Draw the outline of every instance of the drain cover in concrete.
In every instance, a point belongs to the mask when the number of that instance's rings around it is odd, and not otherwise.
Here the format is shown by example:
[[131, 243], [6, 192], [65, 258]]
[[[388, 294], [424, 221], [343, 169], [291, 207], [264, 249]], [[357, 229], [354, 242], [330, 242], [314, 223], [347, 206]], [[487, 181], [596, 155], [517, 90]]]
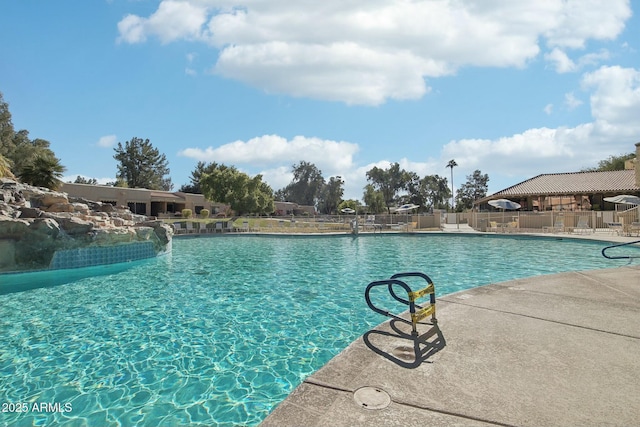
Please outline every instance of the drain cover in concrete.
[[358, 405], [366, 409], [373, 410], [385, 409], [391, 403], [391, 399], [388, 393], [378, 388], [366, 386], [358, 389], [354, 393], [354, 399]]

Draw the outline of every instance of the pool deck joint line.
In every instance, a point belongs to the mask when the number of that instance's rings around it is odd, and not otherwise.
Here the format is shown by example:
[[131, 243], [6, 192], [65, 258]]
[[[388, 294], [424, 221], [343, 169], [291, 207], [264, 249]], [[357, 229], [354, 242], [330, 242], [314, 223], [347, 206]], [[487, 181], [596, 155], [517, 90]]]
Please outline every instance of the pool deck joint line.
[[[260, 426], [365, 426], [452, 425], [551, 426], [619, 426], [638, 425], [640, 407], [640, 266], [634, 265], [608, 269], [565, 273], [521, 279], [484, 286], [437, 298], [438, 325], [420, 324], [418, 341], [410, 337], [410, 326], [397, 321], [388, 321], [364, 334], [300, 385], [262, 422]], [[380, 407], [374, 410], [364, 407], [355, 392], [368, 389], [364, 396]], [[377, 389], [389, 395], [389, 403], [370, 394]]]

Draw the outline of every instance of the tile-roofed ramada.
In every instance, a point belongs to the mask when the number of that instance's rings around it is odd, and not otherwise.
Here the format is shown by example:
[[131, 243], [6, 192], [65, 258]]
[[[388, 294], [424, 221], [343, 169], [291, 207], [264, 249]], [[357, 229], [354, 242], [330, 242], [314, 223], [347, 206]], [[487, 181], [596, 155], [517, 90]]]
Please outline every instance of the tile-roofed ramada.
[[500, 191], [486, 198], [491, 199], [501, 196], [521, 196], [582, 194], [639, 192], [640, 188], [635, 184], [635, 170], [619, 170], [615, 171], [582, 172], [542, 174]]

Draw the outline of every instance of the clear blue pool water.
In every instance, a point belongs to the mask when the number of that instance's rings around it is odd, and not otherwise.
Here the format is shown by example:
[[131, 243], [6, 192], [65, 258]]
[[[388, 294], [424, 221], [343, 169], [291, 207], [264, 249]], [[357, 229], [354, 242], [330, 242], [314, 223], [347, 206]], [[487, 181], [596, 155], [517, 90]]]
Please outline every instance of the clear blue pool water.
[[[597, 242], [516, 237], [467, 236], [438, 234], [343, 237], [290, 237], [236, 236], [174, 240], [173, 254], [132, 264], [73, 271], [46, 272], [22, 276], [0, 276], [0, 404], [0, 425], [122, 426], [231, 425], [256, 425], [304, 379], [367, 330], [386, 319], [369, 311], [362, 295], [367, 284], [402, 271], [423, 271], [434, 280], [438, 296], [490, 283], [543, 274], [629, 265], [628, 261], [608, 261], [599, 254], [605, 243]], [[31, 285], [16, 285], [16, 278], [30, 279]], [[53, 404], [42, 411], [33, 410], [36, 404]]]

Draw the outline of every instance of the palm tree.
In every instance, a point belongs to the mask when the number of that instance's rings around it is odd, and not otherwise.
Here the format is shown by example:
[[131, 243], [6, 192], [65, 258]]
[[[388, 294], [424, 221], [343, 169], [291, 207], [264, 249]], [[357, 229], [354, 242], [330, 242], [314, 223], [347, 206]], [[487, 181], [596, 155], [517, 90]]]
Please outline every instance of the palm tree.
[[50, 156], [43, 156], [37, 155], [30, 164], [25, 165], [19, 177], [25, 183], [35, 186], [44, 187], [55, 190], [60, 186], [61, 182], [60, 178], [65, 170], [64, 166], [62, 166], [57, 158]]
[[448, 163], [446, 167], [449, 167], [451, 170], [451, 179], [452, 197], [452, 201], [451, 206], [453, 212], [454, 209], [454, 191], [453, 172], [453, 168], [459, 165], [452, 158]]

